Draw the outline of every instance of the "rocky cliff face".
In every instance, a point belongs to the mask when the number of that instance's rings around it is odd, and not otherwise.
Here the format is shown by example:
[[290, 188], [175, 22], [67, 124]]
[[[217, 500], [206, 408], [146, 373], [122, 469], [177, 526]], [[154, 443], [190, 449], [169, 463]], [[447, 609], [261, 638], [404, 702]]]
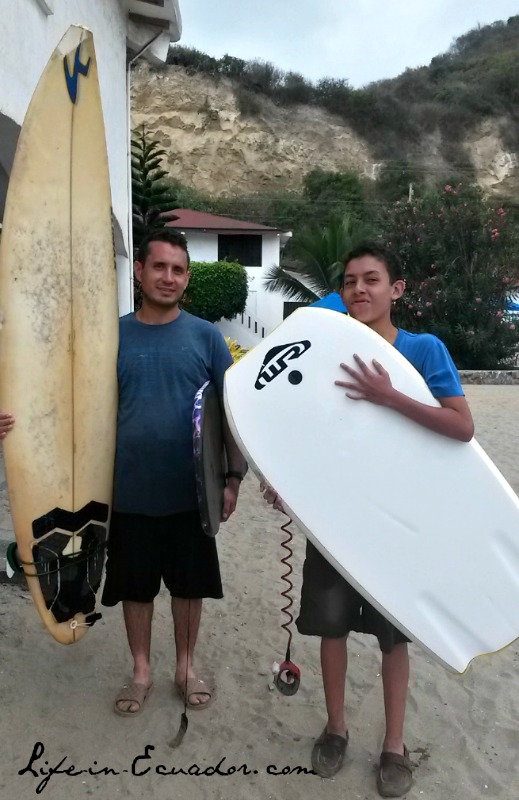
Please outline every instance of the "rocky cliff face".
[[[317, 167], [327, 170], [351, 170], [371, 178], [376, 177], [377, 165], [367, 143], [337, 118], [316, 107], [301, 106], [288, 108], [277, 107], [266, 98], [259, 97], [260, 116], [241, 115], [230, 81], [187, 73], [183, 68], [170, 66], [156, 71], [143, 60], [132, 74], [132, 127], [144, 124], [166, 151], [165, 165], [172, 176], [197, 189], [216, 195], [250, 195], [268, 189], [299, 190], [305, 173]], [[500, 197], [512, 197], [519, 192], [519, 168], [517, 154], [505, 151], [500, 134], [501, 120], [487, 120], [471, 133], [464, 146], [475, 168], [478, 181], [484, 189]], [[424, 169], [436, 177], [444, 166], [440, 153], [438, 137], [433, 132], [420, 147]]]

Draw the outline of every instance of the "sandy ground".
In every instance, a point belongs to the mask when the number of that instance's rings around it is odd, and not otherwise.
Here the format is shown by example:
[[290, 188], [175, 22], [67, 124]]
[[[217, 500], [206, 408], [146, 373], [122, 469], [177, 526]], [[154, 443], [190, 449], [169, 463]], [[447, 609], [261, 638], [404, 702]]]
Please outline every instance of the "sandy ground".
[[[173, 641], [167, 594], [162, 593], [157, 600], [153, 639], [154, 691], [141, 716], [128, 720], [113, 714], [112, 701], [121, 683], [129, 678], [129, 660], [120, 608], [105, 609], [103, 618], [80, 644], [70, 647], [58, 646], [43, 632], [26, 589], [16, 584], [0, 584], [0, 743], [0, 798], [23, 800], [39, 794], [57, 799], [73, 797], [217, 800], [322, 798], [332, 800], [376, 797], [375, 770], [383, 733], [383, 718], [379, 652], [372, 637], [351, 637], [347, 703], [351, 739], [345, 767], [334, 780], [324, 781], [314, 775], [297, 774], [299, 766], [308, 769], [311, 744], [325, 722], [317, 640], [295, 636], [292, 655], [303, 671], [299, 694], [289, 699], [268, 688], [272, 661], [283, 658], [287, 639], [280, 627], [280, 516], [262, 504], [254, 477], [246, 477], [237, 513], [218, 536], [226, 594], [224, 600], [207, 602], [199, 639], [197, 669], [217, 690], [212, 709], [189, 715], [189, 728], [181, 748], [173, 750], [167, 745], [178, 728], [182, 706], [171, 687]], [[412, 645], [412, 673], [405, 738], [416, 766], [415, 784], [407, 797], [431, 799], [519, 798], [519, 651], [516, 643], [499, 654], [476, 661], [464, 677], [452, 676]], [[482, 386], [466, 388], [476, 421], [478, 438], [513, 486], [519, 492], [519, 387]], [[220, 772], [243, 767], [232, 775], [157, 774], [157, 765], [164, 765], [162, 772], [214, 767], [221, 761]], [[9, 529], [4, 489], [0, 475], [0, 536], [7, 537]], [[296, 534], [294, 564], [298, 586], [304, 548], [303, 536]], [[38, 742], [40, 755], [22, 775]], [[48, 770], [61, 762], [62, 773], [47, 777]]]

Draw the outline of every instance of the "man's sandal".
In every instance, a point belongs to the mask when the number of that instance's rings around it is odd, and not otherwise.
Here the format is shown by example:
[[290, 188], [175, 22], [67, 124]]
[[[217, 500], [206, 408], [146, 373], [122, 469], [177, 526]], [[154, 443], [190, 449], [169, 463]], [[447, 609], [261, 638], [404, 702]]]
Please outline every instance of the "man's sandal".
[[[193, 710], [202, 710], [208, 708], [212, 702], [212, 691], [202, 679], [193, 678], [182, 684], [175, 682], [176, 691], [184, 701], [188, 709]], [[199, 696], [201, 702], [193, 702], [193, 696]]]
[[[152, 684], [148, 686], [136, 682], [132, 682], [123, 686], [118, 694], [114, 704], [114, 712], [119, 715], [125, 717], [132, 717], [138, 715], [143, 709], [144, 705], [152, 690]], [[125, 710], [120, 708], [121, 703], [137, 704], [137, 708], [134, 710], [129, 709]]]

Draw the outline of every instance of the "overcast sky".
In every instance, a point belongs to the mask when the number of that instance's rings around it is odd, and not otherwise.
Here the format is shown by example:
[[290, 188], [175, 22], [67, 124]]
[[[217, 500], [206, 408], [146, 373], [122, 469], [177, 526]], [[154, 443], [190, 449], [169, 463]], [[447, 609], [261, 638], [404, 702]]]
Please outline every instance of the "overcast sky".
[[455, 37], [465, 33], [479, 24], [484, 25], [519, 14], [519, 0], [219, 0], [180, 0], [183, 28], [182, 43], [217, 57], [226, 53], [249, 60], [259, 58], [272, 62], [281, 69], [299, 72], [313, 80], [328, 76], [346, 78], [355, 87], [377, 80], [396, 76], [408, 67], [427, 65], [434, 56], [446, 51]]

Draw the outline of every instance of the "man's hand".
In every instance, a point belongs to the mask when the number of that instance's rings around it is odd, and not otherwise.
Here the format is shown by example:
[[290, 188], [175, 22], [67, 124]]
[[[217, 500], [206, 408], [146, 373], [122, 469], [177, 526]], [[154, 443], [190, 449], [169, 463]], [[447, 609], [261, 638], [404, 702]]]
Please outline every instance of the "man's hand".
[[260, 485], [260, 492], [264, 492], [264, 499], [275, 509], [285, 513], [282, 499], [275, 490], [269, 485], [263, 482]]
[[13, 416], [8, 412], [0, 411], [0, 439], [4, 439], [13, 427], [15, 421]]
[[228, 480], [227, 484], [224, 489], [224, 494], [222, 512], [222, 521], [226, 522], [235, 510], [237, 503], [240, 485], [240, 481], [238, 479], [230, 477]]
[[374, 369], [370, 369], [358, 355], [354, 353], [354, 358], [359, 368], [358, 371], [342, 363], [340, 365], [355, 381], [355, 383], [340, 381], [335, 381], [335, 385], [348, 389], [346, 396], [354, 400], [366, 400], [378, 405], [391, 406], [395, 397], [396, 391], [393, 387], [388, 373], [379, 362], [373, 359], [372, 364]]

